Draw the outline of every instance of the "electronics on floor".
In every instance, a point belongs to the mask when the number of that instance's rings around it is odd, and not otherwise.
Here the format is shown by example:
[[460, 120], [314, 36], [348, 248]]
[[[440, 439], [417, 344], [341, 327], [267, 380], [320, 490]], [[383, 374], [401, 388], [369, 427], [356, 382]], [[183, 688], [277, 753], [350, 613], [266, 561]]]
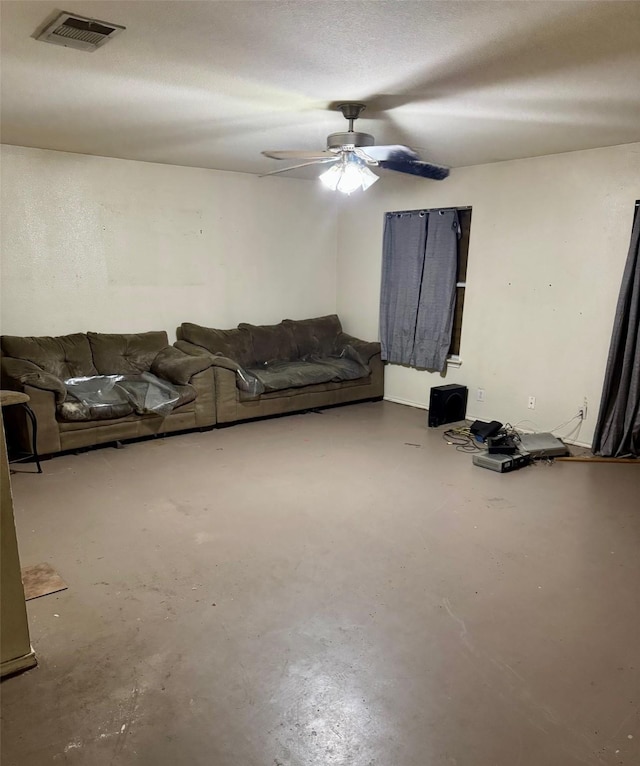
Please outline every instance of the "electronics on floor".
[[503, 428], [503, 424], [497, 421], [486, 422], [477, 420], [472, 423], [470, 427], [471, 433], [475, 436], [477, 440], [483, 442], [487, 440], [488, 438], [493, 437], [500, 433], [501, 429]]
[[530, 456], [525, 452], [510, 455], [496, 454], [492, 454], [487, 451], [483, 451], [472, 456], [473, 464], [485, 468], [502, 473], [513, 471], [526, 466], [530, 461]]
[[520, 437], [520, 445], [521, 449], [526, 451], [534, 458], [556, 457], [568, 455], [569, 451], [564, 443], [552, 434], [546, 433], [540, 433], [522, 434]]

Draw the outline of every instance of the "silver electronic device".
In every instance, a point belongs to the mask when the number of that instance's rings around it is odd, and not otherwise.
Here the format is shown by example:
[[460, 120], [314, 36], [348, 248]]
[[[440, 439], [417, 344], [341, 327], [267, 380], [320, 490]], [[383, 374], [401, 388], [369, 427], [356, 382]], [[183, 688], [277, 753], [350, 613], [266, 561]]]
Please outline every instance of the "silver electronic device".
[[502, 473], [516, 470], [527, 465], [531, 461], [528, 453], [521, 451], [512, 455], [494, 454], [490, 454], [487, 450], [479, 453], [473, 454], [472, 459], [473, 464], [478, 466]]
[[569, 451], [564, 443], [559, 439], [550, 433], [523, 433], [520, 437], [520, 451], [528, 453], [532, 459], [539, 458], [563, 456], [569, 454]]

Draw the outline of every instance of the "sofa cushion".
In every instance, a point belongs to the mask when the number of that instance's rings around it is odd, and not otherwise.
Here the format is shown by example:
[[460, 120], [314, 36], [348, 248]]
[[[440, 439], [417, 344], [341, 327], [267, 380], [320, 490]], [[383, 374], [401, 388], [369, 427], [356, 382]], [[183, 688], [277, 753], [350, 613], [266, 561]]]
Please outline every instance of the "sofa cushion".
[[298, 349], [292, 333], [290, 327], [281, 322], [275, 325], [255, 325], [243, 323], [238, 326], [239, 330], [245, 331], [250, 335], [254, 362], [259, 365], [275, 361], [291, 361], [298, 358]]
[[68, 422], [85, 422], [109, 420], [125, 417], [133, 413], [133, 409], [130, 403], [126, 402], [117, 402], [112, 404], [96, 406], [89, 406], [77, 400], [70, 399], [57, 405], [57, 415], [58, 419]]
[[321, 317], [302, 320], [284, 320], [283, 324], [289, 328], [297, 347], [298, 357], [303, 358], [310, 355], [327, 356], [334, 352], [338, 335], [342, 332], [342, 328], [338, 316], [334, 314]]
[[364, 378], [360, 378], [352, 380], [337, 382], [333, 381], [301, 387], [297, 387], [266, 392], [259, 397], [255, 397], [248, 393], [240, 390], [238, 392], [238, 398], [240, 402], [254, 402], [257, 400], [268, 400], [282, 398], [287, 398], [317, 393], [329, 392], [346, 388], [368, 385], [371, 385], [371, 375]]
[[177, 384], [172, 385], [179, 393], [180, 397], [173, 407], [174, 410], [185, 405], [195, 401], [197, 394], [195, 387], [190, 384], [185, 384], [183, 385]]
[[76, 333], [68, 335], [52, 337], [46, 336], [33, 337], [3, 336], [1, 341], [3, 353], [10, 357], [30, 361], [46, 372], [51, 374], [62, 380], [74, 377], [95, 375], [97, 372], [92, 360], [91, 350], [86, 334]]
[[248, 372], [255, 376], [263, 385], [266, 392], [315, 385], [332, 381], [336, 382], [364, 378], [370, 374], [370, 370], [355, 360], [344, 358], [328, 358], [309, 361], [300, 360], [289, 362], [278, 362], [262, 367], [249, 369]]
[[237, 329], [223, 330], [205, 327], [191, 323], [183, 323], [180, 328], [180, 339], [201, 347], [212, 353], [232, 359], [242, 366], [249, 366], [255, 363], [250, 333], [245, 330]]
[[[111, 420], [125, 417], [134, 414], [140, 402], [140, 398], [145, 396], [144, 388], [149, 385], [144, 381], [125, 379], [118, 383], [110, 390], [108, 386], [104, 384], [105, 378], [93, 378], [85, 384], [85, 389], [74, 395], [74, 390], [72, 385], [69, 398], [56, 406], [58, 419], [67, 422], [85, 422]], [[196, 399], [197, 394], [196, 390], [191, 384], [171, 386], [179, 396], [178, 400], [169, 408], [169, 412], [192, 402]], [[86, 385], [94, 387], [96, 403], [92, 403], [91, 390], [87, 390]], [[141, 415], [153, 415], [157, 413], [144, 411], [136, 414]], [[137, 386], [143, 387], [141, 392], [136, 391]], [[165, 416], [163, 412], [158, 415]], [[87, 402], [87, 393], [89, 397]]]
[[143, 372], [149, 372], [153, 362], [160, 351], [169, 345], [167, 333], [162, 330], [142, 333], [132, 334], [109, 334], [88, 332], [87, 335], [92, 352], [94, 365], [98, 373], [103, 375], [124, 374], [139, 374]]

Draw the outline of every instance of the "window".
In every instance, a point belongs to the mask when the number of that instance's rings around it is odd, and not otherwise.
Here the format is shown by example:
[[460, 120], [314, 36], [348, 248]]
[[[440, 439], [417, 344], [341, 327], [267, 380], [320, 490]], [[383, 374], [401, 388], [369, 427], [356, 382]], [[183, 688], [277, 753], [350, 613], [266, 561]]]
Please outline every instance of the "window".
[[451, 344], [449, 350], [449, 360], [458, 361], [459, 359], [466, 283], [471, 217], [472, 212], [471, 208], [458, 208], [458, 217], [461, 233], [458, 243], [458, 263], [456, 293], [456, 300], [451, 339]]

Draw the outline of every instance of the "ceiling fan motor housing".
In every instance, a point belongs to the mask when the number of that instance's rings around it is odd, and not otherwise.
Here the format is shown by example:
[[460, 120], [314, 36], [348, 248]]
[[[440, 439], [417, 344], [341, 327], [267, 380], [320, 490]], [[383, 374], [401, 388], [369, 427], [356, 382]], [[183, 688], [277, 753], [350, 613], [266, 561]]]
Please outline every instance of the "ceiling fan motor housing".
[[335, 133], [328, 136], [327, 141], [327, 146], [328, 150], [337, 149], [347, 145], [352, 145], [356, 147], [374, 146], [375, 141], [373, 136], [366, 133], [354, 131]]

